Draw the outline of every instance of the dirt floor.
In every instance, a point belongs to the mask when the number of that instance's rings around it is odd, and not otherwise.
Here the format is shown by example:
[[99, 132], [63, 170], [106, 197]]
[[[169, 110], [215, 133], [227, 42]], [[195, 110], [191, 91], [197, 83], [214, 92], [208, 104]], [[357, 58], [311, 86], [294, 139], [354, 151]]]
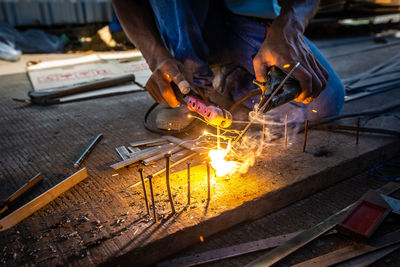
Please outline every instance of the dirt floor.
[[[134, 141], [158, 136], [145, 130], [141, 123], [145, 112], [152, 102], [148, 94], [143, 92], [132, 94], [78, 102], [58, 106], [40, 107], [30, 106], [12, 101], [11, 97], [24, 98], [30, 87], [24, 68], [25, 61], [36, 59], [46, 60], [76, 57], [80, 55], [24, 55], [18, 63], [0, 63], [0, 164], [2, 169], [0, 179], [0, 198], [6, 197], [40, 170], [45, 178], [43, 182], [15, 204], [14, 208], [30, 200], [73, 173], [73, 163], [93, 137], [101, 131], [106, 137], [98, 146], [85, 164], [90, 171], [90, 178], [34, 214], [30, 219], [6, 234], [0, 234], [0, 261], [7, 265], [29, 265], [33, 263], [41, 265], [52, 265], [70, 262], [81, 265], [92, 265], [110, 261], [109, 254], [116, 258], [128, 251], [130, 246], [140, 246], [155, 231], [168, 233], [174, 227], [180, 227], [178, 218], [169, 219], [169, 204], [164, 189], [156, 185], [159, 219], [166, 223], [159, 229], [151, 228], [151, 218], [144, 215], [143, 201], [139, 188], [119, 195], [115, 193], [138, 181], [138, 174], [130, 168], [116, 172], [110, 169], [109, 165], [119, 160], [114, 148]], [[174, 258], [223, 247], [305, 229], [320, 221], [354, 201], [369, 188], [377, 188], [386, 182], [379, 179], [369, 177], [361, 165], [351, 167], [362, 173], [305, 199], [255, 221], [241, 224], [223, 232], [207, 237], [202, 241], [197, 233], [193, 234], [190, 244], [199, 243], [173, 256]], [[348, 43], [349, 39], [315, 41], [342, 78], [349, 77], [391, 57], [399, 51], [400, 45], [381, 46], [370, 38], [360, 44]], [[284, 266], [294, 264], [348, 244], [349, 240], [337, 235], [319, 238], [279, 263]], [[207, 203], [203, 164], [193, 170], [201, 175], [194, 177], [193, 183], [202, 182], [193, 193], [197, 202], [192, 204], [204, 207]], [[363, 106], [377, 107], [398, 98], [398, 90], [383, 94], [379, 97], [370, 97], [363, 100]], [[242, 266], [257, 258], [262, 252], [211, 264], [221, 266]], [[380, 265], [386, 264], [397, 267], [400, 263], [400, 253], [396, 252], [380, 261]], [[214, 199], [218, 199], [221, 187], [234, 187], [236, 182], [222, 181], [213, 185]], [[185, 207], [184, 186], [176, 186], [176, 204], [181, 208]], [[209, 216], [220, 211], [219, 203], [213, 202], [207, 215], [193, 212], [193, 221], [202, 216]], [[400, 226], [397, 217], [390, 217], [382, 231], [389, 231]], [[345, 112], [356, 111], [359, 106], [351, 103], [345, 105]], [[260, 180], [250, 180], [245, 185], [258, 189]], [[157, 164], [146, 169], [144, 174], [151, 174], [161, 166]], [[177, 174], [176, 184], [184, 183], [184, 175]], [[377, 164], [385, 159], [384, 154], [373, 157]], [[376, 47], [376, 49], [358, 53], [357, 49]], [[254, 195], [249, 194], [243, 197], [251, 198], [257, 196], [258, 190], [254, 190]], [[270, 187], [279, 186], [279, 180], [274, 176], [275, 183]], [[312, 162], [312, 152], [305, 156]], [[134, 259], [126, 257], [125, 264]], [[233, 192], [243, 193], [240, 187]], [[301, 141], [296, 140], [296, 146], [301, 146]], [[243, 199], [237, 198], [239, 205]], [[151, 255], [150, 251], [140, 251]], [[225, 225], [234, 225], [232, 221]], [[180, 240], [171, 240], [177, 244]], [[233, 201], [230, 205], [238, 204]]]

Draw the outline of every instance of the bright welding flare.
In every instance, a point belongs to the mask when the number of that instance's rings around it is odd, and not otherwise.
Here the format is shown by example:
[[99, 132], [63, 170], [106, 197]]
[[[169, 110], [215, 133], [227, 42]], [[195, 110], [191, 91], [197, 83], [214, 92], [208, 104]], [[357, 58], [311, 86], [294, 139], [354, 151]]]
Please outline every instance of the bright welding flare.
[[230, 173], [237, 167], [239, 163], [235, 161], [227, 161], [225, 158], [229, 149], [230, 144], [229, 142], [227, 149], [222, 149], [220, 148], [212, 150], [209, 151], [209, 156], [211, 160], [211, 165], [216, 171], [216, 175], [220, 177], [224, 176]]

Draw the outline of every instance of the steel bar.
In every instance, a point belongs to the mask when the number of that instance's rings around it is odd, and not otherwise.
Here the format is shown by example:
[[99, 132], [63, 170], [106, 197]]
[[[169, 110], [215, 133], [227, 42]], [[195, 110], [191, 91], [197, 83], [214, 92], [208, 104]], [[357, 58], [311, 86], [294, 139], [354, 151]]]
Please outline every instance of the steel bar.
[[284, 148], [287, 149], [287, 134], [288, 126], [287, 128], [288, 124], [287, 126], [288, 120], [288, 116], [286, 112], [285, 114], [285, 118], [284, 125], [285, 123], [284, 128], [285, 126], [284, 131]]
[[170, 185], [170, 158], [171, 156], [168, 152], [166, 155], [165, 153], [166, 165], [166, 182], [168, 194], [169, 200], [171, 207], [172, 214], [175, 214], [175, 210], [172, 195]]
[[136, 153], [141, 151], [141, 149], [137, 147], [132, 147], [128, 146], [127, 148], [129, 152], [129, 154]]
[[121, 147], [116, 147], [115, 149], [117, 153], [123, 161], [124, 160], [125, 160], [129, 158], [129, 153], [130, 153], [126, 147], [124, 146], [119, 146]]
[[152, 178], [153, 178], [152, 175], [151, 175], [147, 176], [147, 177], [149, 181], [151, 197], [152, 202], [153, 214], [153, 218], [155, 224], [157, 221], [156, 213], [156, 209], [155, 205], [153, 189]]
[[88, 177], [87, 173], [86, 168], [83, 168], [42, 194], [18, 209], [0, 220], [0, 232], [10, 228], [14, 226], [26, 218], [52, 201], [63, 193], [71, 188], [80, 182]]
[[[298, 249], [302, 247], [310, 242], [333, 228], [337, 223], [343, 219], [347, 212], [349, 210], [359, 202], [355, 202], [347, 207], [329, 217], [323, 221], [312, 227], [302, 232], [280, 246], [270, 251], [249, 264], [246, 266], [269, 266], [277, 262]], [[391, 182], [376, 190], [379, 193], [388, 195], [400, 189], [400, 184]]]
[[157, 138], [155, 139], [151, 139], [139, 141], [137, 141], [130, 143], [131, 148], [132, 147], [135, 147], [147, 145], [151, 145], [156, 144], [158, 145], [162, 143], [167, 143], [167, 140], [166, 140], [162, 138]]
[[208, 200], [212, 199], [211, 198], [211, 185], [210, 176], [211, 178], [210, 171], [210, 164], [207, 160], [206, 164], [207, 168], [207, 179], [208, 195]]
[[297, 232], [291, 233], [250, 242], [240, 244], [228, 247], [221, 248], [183, 257], [169, 260], [157, 264], [158, 267], [167, 266], [172, 267], [176, 266], [184, 267], [195, 266], [208, 263], [214, 262], [247, 254], [276, 247], [282, 244], [295, 236], [301, 232], [299, 231]]
[[82, 163], [86, 158], [89, 154], [100, 141], [102, 139], [103, 135], [101, 132], [100, 134], [98, 134], [92, 142], [83, 153], [79, 158], [74, 164], [74, 168], [77, 169], [79, 168]]
[[172, 147], [175, 145], [171, 144], [164, 144], [164, 145], [157, 147], [156, 147], [145, 149], [140, 152], [136, 153], [130, 158], [124, 161], [119, 162], [112, 165], [110, 167], [116, 170], [145, 159], [157, 154], [160, 153], [167, 151]]
[[356, 139], [356, 143], [358, 146], [359, 142], [359, 138], [360, 126], [360, 118], [359, 116], [357, 120], [357, 124]]
[[173, 163], [182, 158], [194, 153], [195, 154], [197, 154], [190, 150], [185, 149], [183, 150], [182, 150], [176, 153], [172, 154], [171, 158], [171, 162], [173, 162]]
[[191, 196], [190, 181], [191, 176], [190, 171], [191, 164], [189, 161], [187, 164], [187, 188], [188, 192], [187, 190], [188, 204], [186, 205], [190, 205], [191, 200]]
[[[147, 165], [152, 162], [160, 159], [164, 157], [164, 155], [163, 153], [159, 153], [149, 158], [142, 160], [141, 163], [146, 166]], [[175, 147], [171, 148], [171, 150], [167, 152], [172, 155], [183, 150], [185, 148], [179, 147], [177, 144]]]
[[304, 153], [306, 149], [307, 138], [308, 126], [308, 120], [305, 120], [304, 133], [304, 137], [303, 148], [302, 152]]
[[138, 171], [140, 174], [140, 176], [142, 184], [143, 189], [144, 197], [147, 213], [148, 215], [150, 214], [149, 209], [147, 195], [146, 190], [145, 183], [143, 175], [143, 168], [139, 168]]
[[396, 244], [400, 242], [400, 230], [398, 230], [387, 234], [383, 236], [378, 237], [367, 244], [357, 244], [345, 247], [309, 260], [302, 262], [293, 266], [299, 267], [314, 266], [329, 266], [337, 264], [345, 261], [377, 250], [389, 246]]

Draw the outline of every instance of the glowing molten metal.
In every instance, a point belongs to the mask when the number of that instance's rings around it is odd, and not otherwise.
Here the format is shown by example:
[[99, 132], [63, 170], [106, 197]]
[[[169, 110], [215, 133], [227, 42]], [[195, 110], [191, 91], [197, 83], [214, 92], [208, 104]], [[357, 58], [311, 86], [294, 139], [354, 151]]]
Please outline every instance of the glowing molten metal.
[[211, 160], [211, 165], [216, 171], [216, 175], [220, 177], [228, 174], [232, 172], [235, 167], [237, 166], [238, 162], [225, 160], [225, 156], [226, 156], [228, 150], [222, 149], [218, 149], [216, 150], [210, 150], [209, 152], [209, 156]]

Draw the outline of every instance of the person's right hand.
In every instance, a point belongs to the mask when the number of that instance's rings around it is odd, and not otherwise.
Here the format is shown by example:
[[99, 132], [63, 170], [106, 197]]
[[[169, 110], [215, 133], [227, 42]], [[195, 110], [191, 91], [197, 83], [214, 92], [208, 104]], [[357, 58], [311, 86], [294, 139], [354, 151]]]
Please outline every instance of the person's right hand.
[[153, 98], [159, 103], [165, 103], [172, 107], [177, 107], [180, 103], [177, 99], [173, 90], [171, 86], [171, 82], [175, 83], [183, 94], [187, 94], [193, 88], [191, 85], [193, 82], [192, 76], [189, 72], [185, 71], [183, 64], [177, 60], [173, 58], [168, 58], [160, 61], [155, 67], [151, 76], [146, 85], [146, 88]]

